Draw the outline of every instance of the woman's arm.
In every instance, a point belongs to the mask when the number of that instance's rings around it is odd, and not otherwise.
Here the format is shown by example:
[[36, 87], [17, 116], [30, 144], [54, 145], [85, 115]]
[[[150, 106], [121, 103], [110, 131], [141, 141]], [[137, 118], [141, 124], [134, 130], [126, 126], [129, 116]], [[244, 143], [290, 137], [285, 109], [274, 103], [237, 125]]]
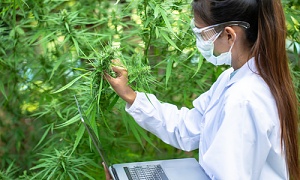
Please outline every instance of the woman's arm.
[[199, 148], [199, 143], [201, 131], [202, 114], [199, 108], [195, 108], [189, 109], [184, 107], [179, 109], [175, 105], [167, 103], [163, 103], [158, 100], [153, 94], [147, 94], [138, 92], [136, 98], [134, 102], [130, 107], [128, 105], [125, 110], [133, 117], [140, 126], [154, 134], [164, 141], [165, 143], [170, 144], [175, 147], [183, 150], [190, 151]]

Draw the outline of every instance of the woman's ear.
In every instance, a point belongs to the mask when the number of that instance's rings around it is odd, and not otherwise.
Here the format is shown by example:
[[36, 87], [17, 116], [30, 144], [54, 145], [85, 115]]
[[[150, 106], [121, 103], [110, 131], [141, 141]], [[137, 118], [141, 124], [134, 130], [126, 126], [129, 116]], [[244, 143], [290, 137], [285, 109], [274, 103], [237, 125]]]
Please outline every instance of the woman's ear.
[[236, 35], [235, 30], [231, 27], [225, 27], [225, 30], [224, 31], [226, 36], [229, 43], [230, 44], [234, 43], [236, 39]]

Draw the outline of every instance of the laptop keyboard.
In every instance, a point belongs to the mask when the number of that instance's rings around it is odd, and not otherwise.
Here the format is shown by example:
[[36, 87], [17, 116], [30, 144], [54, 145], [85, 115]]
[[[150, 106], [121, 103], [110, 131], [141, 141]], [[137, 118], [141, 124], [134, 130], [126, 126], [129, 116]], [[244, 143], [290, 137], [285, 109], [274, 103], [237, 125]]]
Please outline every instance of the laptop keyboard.
[[168, 179], [161, 166], [162, 165], [146, 165], [144, 166], [125, 167], [124, 168], [124, 169], [126, 173], [129, 180], [168, 180]]

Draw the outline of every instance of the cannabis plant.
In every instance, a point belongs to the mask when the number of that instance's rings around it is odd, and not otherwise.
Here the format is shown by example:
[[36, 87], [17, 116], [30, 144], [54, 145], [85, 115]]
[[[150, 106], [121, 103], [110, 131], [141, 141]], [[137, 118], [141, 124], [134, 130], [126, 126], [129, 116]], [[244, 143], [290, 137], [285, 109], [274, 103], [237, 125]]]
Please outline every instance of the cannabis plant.
[[[119, 59], [128, 71], [130, 86], [135, 90], [155, 94], [160, 100], [181, 106], [192, 107], [192, 100], [208, 89], [218, 76], [227, 66], [215, 67], [205, 61], [195, 47], [195, 39], [189, 27], [191, 17], [190, 0], [115, 0], [64, 0], [60, 1], [40, 0], [31, 1], [21, 0], [1, 0], [0, 5], [0, 127], [0, 178], [5, 179], [104, 179], [104, 173], [101, 164], [101, 160], [82, 124], [74, 98], [75, 94], [86, 117], [112, 163], [183, 157], [197, 157], [197, 152], [185, 153], [163, 143], [159, 139], [140, 128], [124, 110], [125, 102], [119, 98], [104, 78], [104, 73], [114, 74], [111, 69], [113, 59]], [[299, 94], [299, 1], [284, 0], [288, 29], [289, 44], [288, 48], [298, 94]]]

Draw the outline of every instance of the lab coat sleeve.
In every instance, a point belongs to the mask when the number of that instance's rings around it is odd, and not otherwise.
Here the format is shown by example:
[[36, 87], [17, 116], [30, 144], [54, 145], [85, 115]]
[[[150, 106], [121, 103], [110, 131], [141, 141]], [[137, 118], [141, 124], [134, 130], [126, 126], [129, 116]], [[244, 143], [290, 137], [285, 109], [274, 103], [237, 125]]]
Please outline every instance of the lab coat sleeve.
[[249, 179], [259, 179], [262, 170], [265, 162], [270, 150], [271, 146], [268, 136], [272, 131], [275, 125], [271, 123], [270, 118], [263, 108], [258, 108], [249, 101], [240, 102], [236, 102], [233, 104], [229, 103], [224, 106], [224, 119], [208, 150], [203, 155], [203, 167], [212, 179], [224, 180], [231, 179], [241, 179], [245, 180]]
[[137, 92], [137, 96], [133, 104], [129, 108], [129, 105], [126, 105], [126, 110], [136, 121], [140, 126], [154, 134], [166, 143], [171, 145], [175, 147], [186, 151], [190, 151], [199, 148], [199, 141], [201, 132], [200, 123], [202, 118], [203, 112], [208, 103], [208, 97], [207, 93], [205, 93], [194, 101], [194, 105], [198, 108], [189, 109], [184, 107], [179, 109], [174, 105], [167, 103], [161, 103], [154, 95]]

